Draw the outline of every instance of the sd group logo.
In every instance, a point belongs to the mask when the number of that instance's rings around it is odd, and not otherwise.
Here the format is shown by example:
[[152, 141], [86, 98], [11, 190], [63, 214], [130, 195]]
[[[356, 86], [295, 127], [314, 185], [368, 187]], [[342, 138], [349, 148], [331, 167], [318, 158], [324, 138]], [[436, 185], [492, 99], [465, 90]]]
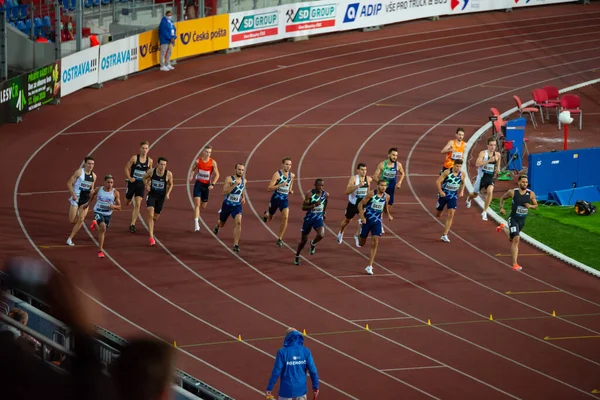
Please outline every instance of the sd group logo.
[[368, 4], [363, 4], [361, 8], [361, 3], [352, 3], [348, 5], [344, 16], [343, 23], [351, 23], [355, 22], [359, 18], [364, 18], [377, 16], [383, 7], [382, 3]]
[[287, 18], [286, 23], [286, 32], [292, 32], [313, 30], [331, 27], [335, 27], [336, 17], [336, 4], [324, 4], [324, 5], [300, 7], [296, 10], [290, 8], [286, 13]]
[[279, 33], [279, 18], [277, 10], [264, 13], [247, 15], [241, 17], [233, 16], [231, 23], [231, 42], [238, 42], [253, 39], [260, 39], [272, 36], [277, 36]]

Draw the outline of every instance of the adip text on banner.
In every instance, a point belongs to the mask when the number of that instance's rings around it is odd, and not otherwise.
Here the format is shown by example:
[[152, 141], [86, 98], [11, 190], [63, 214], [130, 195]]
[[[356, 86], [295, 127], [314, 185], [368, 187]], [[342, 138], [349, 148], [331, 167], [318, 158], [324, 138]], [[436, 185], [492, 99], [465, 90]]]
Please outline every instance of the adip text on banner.
[[138, 35], [111, 42], [100, 46], [99, 79], [97, 80], [101, 83], [138, 72], [138, 54], [139, 48]]
[[336, 17], [339, 12], [338, 2], [330, 1], [316, 1], [308, 3], [295, 3], [283, 6], [285, 17], [285, 33], [286, 37], [292, 37], [332, 32], [338, 30], [336, 24]]
[[176, 28], [178, 35], [176, 45], [173, 50], [176, 58], [185, 58], [226, 49], [229, 47], [229, 34], [228, 30], [229, 24], [229, 14], [222, 14], [220, 15], [189, 20], [176, 23]]
[[279, 40], [283, 39], [285, 30], [282, 20], [282, 7], [269, 8], [229, 14], [230, 40], [230, 47], [232, 48]]
[[64, 97], [72, 93], [81, 89], [98, 83], [98, 63], [100, 46], [95, 46], [70, 55], [61, 59], [61, 97]]

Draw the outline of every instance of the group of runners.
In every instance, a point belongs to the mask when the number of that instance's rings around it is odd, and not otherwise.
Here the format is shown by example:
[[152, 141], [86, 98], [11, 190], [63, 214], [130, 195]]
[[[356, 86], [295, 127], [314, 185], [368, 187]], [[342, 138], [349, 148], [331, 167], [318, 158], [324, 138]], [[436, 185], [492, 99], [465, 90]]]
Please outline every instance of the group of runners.
[[[368, 176], [366, 163], [358, 164], [346, 187], [348, 202], [337, 236], [338, 243], [343, 243], [344, 232], [353, 219], [357, 217], [357, 229], [354, 235], [355, 246], [364, 247], [371, 235], [370, 257], [365, 272], [372, 276], [374, 262], [381, 236], [385, 233], [383, 227], [383, 217], [393, 220], [392, 212], [395, 192], [401, 188], [405, 175], [402, 165], [398, 160], [398, 148], [390, 148], [386, 159], [378, 164], [373, 175]], [[139, 153], [129, 158], [124, 170], [127, 181], [126, 204], [132, 208], [130, 232], [136, 233], [136, 224], [144, 197], [148, 218], [149, 244], [155, 247], [154, 227], [174, 186], [173, 174], [167, 167], [168, 159], [159, 157], [156, 164], [148, 155], [149, 142], [141, 142]], [[94, 217], [90, 230], [98, 230], [99, 258], [104, 258], [104, 238], [111, 221], [113, 211], [122, 209], [120, 193], [114, 186], [113, 175], [105, 175], [103, 185], [95, 187], [97, 177], [93, 171], [95, 163], [93, 157], [86, 157], [82, 168], [77, 169], [67, 183], [71, 197], [69, 215], [73, 228], [66, 244], [73, 246], [73, 240], [85, 221], [90, 205], [94, 202]], [[438, 217], [448, 210], [441, 240], [450, 243], [449, 234], [460, 197], [464, 196], [465, 182], [462, 170], [465, 151], [464, 130], [458, 127], [454, 139], [449, 141], [440, 152], [447, 155], [436, 183], [438, 192], [436, 208]], [[300, 237], [293, 263], [300, 266], [301, 254], [312, 231], [317, 232], [309, 245], [311, 255], [316, 252], [316, 246], [324, 237], [329, 194], [324, 188], [324, 179], [315, 179], [313, 188], [305, 194], [302, 209], [305, 213]], [[218, 219], [212, 231], [217, 235], [231, 216], [234, 222], [233, 239], [233, 251], [240, 252], [239, 242], [241, 237], [242, 209], [246, 201], [245, 164], [237, 163], [234, 168], [234, 174], [226, 177], [221, 190], [223, 197]], [[500, 201], [502, 214], [505, 200], [512, 199], [512, 207], [507, 226], [501, 224], [496, 231], [504, 231], [511, 242], [513, 270], [522, 270], [517, 260], [519, 239], [529, 209], [538, 208], [535, 194], [528, 188], [527, 176], [519, 176], [517, 188], [507, 191]], [[269, 204], [262, 217], [265, 223], [271, 222], [278, 210], [282, 216], [276, 245], [282, 248], [289, 217], [289, 195], [294, 193], [295, 174], [291, 172], [292, 159], [285, 157], [280, 168], [273, 175], [266, 189], [272, 193]], [[206, 146], [190, 168], [189, 181], [193, 182], [194, 218], [194, 231], [200, 231], [200, 216], [207, 206], [211, 192], [219, 181], [220, 175], [217, 163], [212, 157], [212, 146]], [[501, 158], [495, 137], [487, 139], [487, 149], [479, 153], [475, 164], [478, 170], [474, 192], [467, 195], [466, 208], [480, 193], [484, 198], [484, 206], [481, 216], [485, 222], [493, 194], [495, 181], [500, 171]]]

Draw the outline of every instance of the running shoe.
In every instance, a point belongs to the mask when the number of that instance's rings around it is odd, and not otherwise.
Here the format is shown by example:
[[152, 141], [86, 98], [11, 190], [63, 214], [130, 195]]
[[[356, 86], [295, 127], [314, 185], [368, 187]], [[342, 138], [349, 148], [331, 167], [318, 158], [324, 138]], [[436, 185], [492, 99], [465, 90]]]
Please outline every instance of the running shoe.
[[149, 241], [149, 242], [151, 246], [155, 246], [156, 243], [154, 238], [150, 238]]
[[266, 223], [268, 221], [267, 212], [266, 210], [263, 214], [263, 221]]
[[98, 224], [96, 220], [93, 220], [92, 224], [90, 226], [90, 230], [94, 231], [96, 227]]
[[337, 240], [340, 245], [343, 241], [343, 233], [341, 232], [340, 231], [337, 235]]
[[240, 250], [239, 245], [237, 245], [237, 244], [233, 246], [233, 250], [234, 252], [238, 252], [239, 254]]
[[103, 252], [101, 251], [99, 251], [98, 254], [98, 258], [104, 258], [105, 256]]
[[131, 233], [135, 233], [136, 231], [135, 225], [130, 225], [129, 229]]
[[310, 246], [310, 255], [314, 255], [316, 251], [316, 247], [311, 241]]
[[283, 242], [282, 239], [278, 239], [277, 241], [277, 245], [278, 247], [282, 247], [283, 246]]
[[522, 267], [520, 265], [516, 264], [514, 264], [512, 268], [513, 271], [521, 271], [522, 269]]
[[445, 242], [450, 243], [450, 240], [447, 235], [442, 235], [441, 238], [441, 240]]
[[300, 264], [300, 258], [299, 256], [295, 256], [294, 260], [294, 264], [299, 266]]
[[483, 221], [487, 221], [488, 220], [487, 216], [487, 212], [485, 211], [484, 210], [481, 214], [481, 216]]
[[373, 275], [373, 267], [371, 266], [367, 266], [365, 269], [368, 275]]
[[217, 235], [218, 235], [219, 229], [218, 225], [217, 227], [216, 225], [215, 228], [213, 230], [214, 234]]
[[356, 247], [360, 248], [361, 247], [360, 244], [359, 237], [356, 235], [354, 235], [354, 236]]
[[496, 231], [499, 232], [503, 231], [502, 230], [505, 226], [504, 222], [503, 224], [502, 222], [497, 228], [496, 226]]
[[466, 204], [466, 208], [470, 208], [471, 206], [471, 200], [468, 198], [467, 197]]
[[70, 238], [68, 238], [66, 242], [68, 244], [66, 245], [73, 246], [74, 246], [74, 244]]
[[194, 227], [195, 232], [199, 232], [200, 231], [200, 227], [199, 222], [195, 220], [194, 223], [195, 226]]

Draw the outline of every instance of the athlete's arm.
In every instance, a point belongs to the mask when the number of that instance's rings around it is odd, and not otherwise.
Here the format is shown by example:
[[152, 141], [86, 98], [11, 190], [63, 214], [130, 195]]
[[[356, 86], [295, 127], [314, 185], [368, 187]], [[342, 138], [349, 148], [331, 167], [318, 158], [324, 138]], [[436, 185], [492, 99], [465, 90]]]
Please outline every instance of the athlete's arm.
[[291, 174], [290, 187], [289, 193], [292, 194], [294, 194], [293, 187], [294, 182], [295, 178], [295, 174], [294, 174], [290, 172]]
[[278, 185], [276, 183], [279, 177], [279, 176], [278, 172], [275, 172], [272, 177], [271, 181], [269, 182], [267, 190], [270, 192], [275, 190], [278, 189], [281, 185], [282, 184]]
[[399, 189], [405, 177], [405, 173], [402, 164], [399, 162], [397, 163], [398, 167], [398, 172], [400, 176], [400, 179], [397, 184], [397, 186]]
[[323, 211], [323, 218], [325, 221], [326, 217], [326, 211], [328, 202], [328, 198], [329, 196], [327, 192], [325, 195], [325, 199], [323, 205], [324, 206]]
[[447, 153], [451, 151], [452, 149], [452, 141], [451, 139], [441, 151], [441, 153]]
[[222, 191], [222, 194], [227, 195], [234, 189], [233, 181], [229, 175], [225, 180], [224, 183]]
[[368, 187], [370, 190], [370, 186], [373, 180], [373, 178], [369, 176], [365, 177], [367, 178]]
[[173, 179], [173, 175], [171, 171], [167, 171], [167, 176], [166, 180], [167, 190], [166, 195], [167, 199], [170, 199], [170, 194], [174, 186]]
[[241, 195], [241, 204], [245, 204], [246, 201], [245, 196], [246, 190], [246, 186], [247, 180], [243, 178], [244, 188]]
[[499, 152], [495, 152], [494, 156], [496, 161], [497, 161], [496, 166], [496, 174], [499, 174], [500, 172], [500, 164], [501, 156]]
[[485, 165], [489, 160], [488, 161], [484, 161], [483, 159], [485, 151], [481, 151], [478, 156], [478, 157], [476, 161], [476, 167], [481, 167]]
[[218, 182], [220, 175], [217, 164], [217, 163], [213, 158], [213, 166], [212, 179], [210, 185], [214, 186]]
[[154, 168], [150, 168], [152, 169], [149, 169], [142, 179], [145, 186], [148, 191], [150, 190], [150, 183], [152, 175], [154, 171]]
[[353, 175], [349, 180], [346, 189], [346, 194], [350, 194], [360, 187], [361, 186], [360, 182], [357, 186], [355, 183], [355, 178]]
[[148, 169], [153, 168], [153, 160], [151, 158], [147, 157], [148, 163], [148, 168], [150, 168]]
[[504, 194], [500, 200], [499, 205], [501, 214], [505, 214], [504, 205], [505, 200], [509, 199], [510, 198], [512, 199], [514, 194], [514, 190], [512, 189], [510, 189]]
[[302, 205], [302, 210], [304, 211], [308, 211], [312, 209], [316, 206], [316, 204], [312, 204], [311, 206], [310, 202], [312, 195], [311, 191], [310, 191], [306, 193], [304, 201]]
[[71, 195], [74, 200], [77, 200], [74, 190], [74, 184], [81, 174], [81, 169], [77, 169], [74, 173], [70, 178], [67, 183], [67, 186], [69, 191]]
[[82, 209], [87, 209], [89, 206], [94, 200], [100, 188], [97, 188], [93, 190], [92, 189], [88, 202], [85, 203], [81, 205]]
[[121, 210], [121, 206], [120, 195], [119, 193], [115, 188], [114, 192], [115, 200], [114, 204], [111, 205], [112, 210], [116, 210], [119, 211]]
[[385, 162], [380, 162], [382, 163], [379, 163], [376, 169], [374, 175], [373, 173], [372, 180], [376, 183], [378, 183], [380, 179], [379, 179], [381, 175], [383, 167], [383, 163]]
[[97, 175], [94, 173], [92, 173], [93, 177], [92, 185], [92, 189], [94, 189], [95, 188], [95, 184], [97, 179]]
[[459, 190], [459, 197], [463, 197], [464, 196], [465, 180], [463, 179], [462, 178], [461, 183]]
[[198, 163], [197, 159], [196, 161], [192, 163], [190, 171], [189, 180], [191, 182], [193, 182], [194, 181], [197, 169], [197, 161]]
[[447, 170], [445, 170], [442, 175], [439, 176], [436, 181], [436, 185], [438, 190], [438, 192], [443, 198], [445, 195], [445, 194], [442, 189], [442, 186], [441, 186], [444, 180], [449, 174], [451, 170], [449, 169]]
[[[367, 196], [360, 201], [357, 207], [359, 215], [359, 216], [363, 222], [366, 220], [364, 216], [364, 206], [370, 201], [373, 196], [374, 192], [368, 192]], [[386, 203], [387, 205], [387, 200]]]
[[393, 220], [393, 216], [391, 214], [388, 206], [390, 195], [388, 194], [386, 194], [386, 201], [384, 207], [384, 212], [388, 217], [389, 221], [391, 221]]
[[531, 192], [530, 190], [531, 204], [527, 203], [524, 205], [529, 209], [537, 209], [538, 207], [537, 199], [536, 198], [535, 194], [532, 190]]
[[136, 180], [131, 176], [131, 169], [132, 165], [136, 162], [137, 158], [136, 156], [132, 156], [125, 166], [125, 174], [128, 181], [133, 182]]

